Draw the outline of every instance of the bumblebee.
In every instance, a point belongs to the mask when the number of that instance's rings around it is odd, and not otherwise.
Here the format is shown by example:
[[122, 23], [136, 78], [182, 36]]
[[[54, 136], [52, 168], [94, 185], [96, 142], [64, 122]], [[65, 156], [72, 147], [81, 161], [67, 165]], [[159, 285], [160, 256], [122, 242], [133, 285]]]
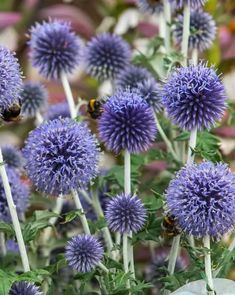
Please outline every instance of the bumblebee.
[[181, 233], [181, 231], [178, 227], [175, 221], [175, 217], [172, 215], [167, 214], [164, 218], [162, 223], [162, 227], [164, 231], [164, 232], [168, 237], [172, 237], [176, 236]]
[[92, 119], [98, 119], [101, 115], [103, 111], [102, 104], [103, 106], [103, 101], [101, 100], [94, 99], [90, 99], [89, 103], [88, 101], [87, 111], [90, 115]]
[[20, 102], [18, 103], [14, 103], [7, 109], [6, 109], [1, 113], [1, 117], [3, 121], [8, 122], [15, 122], [20, 120], [21, 106]]

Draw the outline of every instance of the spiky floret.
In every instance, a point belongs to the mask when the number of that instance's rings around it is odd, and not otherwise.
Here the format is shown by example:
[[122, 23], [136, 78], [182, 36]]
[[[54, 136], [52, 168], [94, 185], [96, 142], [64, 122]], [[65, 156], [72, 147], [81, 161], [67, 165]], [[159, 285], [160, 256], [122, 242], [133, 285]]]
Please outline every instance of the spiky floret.
[[208, 0], [169, 0], [170, 4], [174, 7], [172, 8], [179, 9], [183, 8], [185, 4], [190, 5], [191, 8], [196, 9], [197, 9], [203, 6], [207, 1]]
[[203, 237], [207, 235], [217, 238], [231, 230], [235, 223], [235, 176], [226, 164], [220, 163], [215, 164], [211, 162], [204, 162], [202, 163], [189, 165], [181, 169], [170, 183], [166, 193], [166, 199], [167, 207], [171, 214], [174, 215], [179, 226], [188, 234], [198, 237]]
[[[201, 10], [196, 10], [191, 12], [190, 21], [190, 28], [189, 45], [189, 49], [196, 49], [200, 51], [203, 51], [207, 49], [211, 46], [216, 35], [216, 25], [211, 15]], [[176, 20], [176, 23], [174, 31], [174, 36], [177, 44], [179, 45], [182, 43], [183, 33], [183, 20], [184, 16], [183, 15], [179, 15]]]
[[103, 247], [96, 237], [89, 235], [82, 234], [84, 235], [79, 235], [74, 237], [67, 243], [65, 256], [69, 266], [70, 266], [75, 270], [79, 272], [86, 273], [91, 271], [100, 263], [104, 253]]
[[224, 113], [226, 106], [226, 98], [224, 86], [213, 68], [207, 66], [201, 63], [200, 65], [180, 68], [171, 74], [168, 79], [163, 88], [163, 98], [162, 100], [168, 114], [173, 123], [179, 126], [179, 127], [190, 131], [195, 128], [201, 130], [205, 128], [209, 129], [214, 125], [216, 121], [221, 119]]
[[79, 123], [67, 118], [65, 119], [56, 119], [42, 124], [31, 132], [26, 142], [26, 146], [23, 150], [23, 154], [26, 160], [26, 169], [29, 177], [38, 190], [48, 194], [54, 195], [67, 194], [71, 192], [71, 190], [86, 186], [91, 179], [96, 176], [98, 168], [99, 150], [97, 147], [97, 141], [88, 128], [85, 123]]
[[[28, 188], [21, 180], [19, 175], [18, 174], [15, 170], [15, 169], [10, 168], [6, 168], [8, 178], [11, 189], [13, 200], [15, 204], [17, 212], [19, 215], [23, 214], [27, 210], [29, 203], [29, 192]], [[7, 222], [11, 222], [11, 218], [8, 205], [7, 202], [5, 192], [2, 181], [0, 178], [0, 220]]]
[[30, 47], [30, 57], [32, 61], [33, 66], [37, 68], [42, 75], [49, 79], [59, 79], [62, 72], [67, 73], [71, 73], [75, 69], [79, 62], [80, 47], [79, 43], [80, 43], [74, 32], [73, 32], [69, 23], [59, 20], [49, 20], [48, 22], [44, 22], [41, 24], [37, 23], [36, 25], [31, 28], [31, 38], [28, 43]]
[[149, 79], [153, 78], [149, 71], [144, 68], [137, 66], [130, 65], [121, 72], [118, 76], [115, 82], [116, 88], [125, 90], [126, 89], [131, 89], [131, 90], [138, 87], [138, 84], [143, 82], [147, 79]]
[[0, 46], [0, 111], [1, 113], [14, 103], [18, 103], [21, 89], [22, 89], [22, 82], [20, 68], [18, 61], [14, 55], [14, 54], [10, 52], [10, 50], [4, 47]]
[[152, 110], [147, 103], [138, 93], [129, 91], [119, 91], [111, 97], [106, 102], [103, 107], [104, 111], [101, 116], [98, 123], [99, 135], [101, 140], [107, 148], [117, 153], [126, 149], [132, 153], [137, 153], [145, 151], [150, 148], [156, 136], [156, 125], [154, 119], [154, 115]]
[[162, 88], [160, 84], [153, 78], [149, 78], [144, 81], [139, 83], [137, 89], [138, 93], [145, 99], [149, 106], [153, 108], [153, 110], [157, 113], [161, 111], [163, 107], [162, 102]]
[[23, 168], [23, 163], [24, 163], [22, 154], [20, 150], [14, 146], [12, 145], [2, 145], [1, 147], [4, 161], [9, 167], [16, 168], [20, 169]]
[[60, 118], [70, 118], [70, 112], [69, 107], [67, 102], [60, 102], [62, 103], [58, 103], [50, 105], [47, 111], [46, 115], [46, 119], [48, 120], [52, 120]]
[[127, 42], [123, 40], [120, 36], [113, 34], [107, 33], [103, 33], [92, 38], [92, 39], [87, 45], [84, 52], [83, 58], [85, 65], [85, 69], [87, 73], [96, 78], [100, 80], [112, 79], [116, 77], [127, 65], [130, 59], [131, 55], [130, 48]]
[[135, 233], [142, 229], [146, 220], [146, 211], [143, 204], [140, 199], [136, 196], [122, 194], [116, 196], [111, 199], [107, 205], [105, 215], [109, 227], [113, 232], [128, 233], [132, 232]]
[[39, 289], [38, 287], [33, 284], [29, 282], [23, 281], [19, 282], [17, 282], [13, 284], [9, 292], [9, 295], [43, 295], [43, 294]]
[[37, 112], [43, 111], [45, 110], [47, 106], [48, 94], [45, 88], [41, 83], [28, 81], [24, 83], [20, 98], [21, 102], [21, 113], [27, 117], [33, 117], [35, 116]]
[[163, 10], [163, 5], [162, 0], [136, 0], [137, 5], [139, 8], [141, 12], [151, 14], [158, 14], [162, 12]]

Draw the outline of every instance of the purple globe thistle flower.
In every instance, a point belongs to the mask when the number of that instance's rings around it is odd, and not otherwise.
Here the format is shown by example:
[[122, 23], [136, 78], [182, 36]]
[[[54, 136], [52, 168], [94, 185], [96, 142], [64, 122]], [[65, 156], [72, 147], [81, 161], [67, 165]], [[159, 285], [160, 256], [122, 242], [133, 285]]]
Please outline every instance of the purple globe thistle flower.
[[[216, 26], [215, 22], [210, 14], [207, 13], [200, 10], [196, 10], [191, 12], [190, 21], [190, 30], [189, 45], [189, 49], [196, 49], [200, 51], [206, 50], [207, 49], [211, 46], [216, 35]], [[176, 25], [174, 31], [174, 36], [177, 44], [179, 45], [182, 43], [183, 33], [183, 20], [184, 16], [183, 15], [179, 15], [176, 21]]]
[[[28, 207], [29, 203], [29, 192], [28, 188], [21, 180], [19, 176], [15, 170], [11, 168], [7, 168], [7, 174], [12, 193], [13, 200], [16, 206], [17, 213], [20, 215], [24, 213]], [[3, 185], [1, 178], [0, 180], [0, 220], [10, 223], [11, 222], [11, 218], [7, 202]]]
[[36, 113], [45, 110], [47, 106], [48, 94], [44, 86], [40, 83], [28, 81], [24, 83], [22, 92], [21, 93], [21, 113], [27, 117], [35, 117]]
[[105, 214], [106, 219], [109, 227], [113, 232], [128, 233], [132, 232], [135, 233], [142, 229], [146, 220], [146, 210], [143, 204], [140, 199], [136, 196], [121, 194], [111, 199], [107, 206]]
[[13, 103], [17, 103], [19, 100], [19, 96], [22, 86], [22, 82], [20, 68], [18, 61], [15, 57], [14, 54], [11, 53], [9, 49], [0, 46], [0, 102], [0, 111], [1, 113], [5, 110], [9, 108]]
[[100, 262], [103, 256], [104, 252], [103, 248], [101, 244], [97, 239], [96, 237], [89, 235], [84, 235], [86, 234], [82, 235], [79, 235], [72, 238], [68, 243], [66, 247], [66, 252], [65, 254], [68, 265], [72, 267], [76, 271], [84, 273], [92, 271]]
[[182, 128], [190, 131], [195, 128], [201, 130], [205, 128], [210, 128], [214, 125], [216, 121], [221, 119], [223, 115], [226, 106], [225, 101], [226, 99], [224, 86], [217, 75], [214, 69], [200, 63], [199, 65], [179, 68], [171, 74], [163, 89], [163, 103], [169, 116], [175, 124]]
[[79, 62], [79, 54], [80, 49], [79, 40], [71, 29], [71, 27], [69, 23], [59, 20], [51, 20], [48, 22], [44, 22], [41, 24], [37, 23], [34, 27], [31, 28], [31, 40], [28, 42], [30, 47], [30, 57], [32, 61], [33, 66], [36, 67], [43, 76], [49, 79], [59, 79], [62, 72], [66, 73], [71, 73], [75, 69]]
[[129, 91], [119, 91], [108, 99], [103, 107], [104, 111], [101, 116], [98, 123], [99, 134], [102, 142], [104, 142], [105, 146], [116, 153], [126, 149], [131, 153], [137, 153], [145, 151], [151, 146], [156, 136], [156, 126], [153, 112], [146, 102], [138, 93]]
[[88, 74], [100, 80], [112, 79], [118, 75], [127, 65], [130, 59], [131, 55], [130, 48], [127, 42], [123, 40], [120, 36], [113, 34], [108, 33], [104, 33], [95, 37], [88, 43], [86, 48], [84, 52], [84, 56], [85, 68]]
[[68, 102], [60, 102], [62, 103], [58, 103], [50, 105], [47, 111], [47, 112], [46, 116], [47, 120], [52, 120], [60, 118], [70, 118], [70, 112], [69, 107], [67, 103]]
[[23, 281], [19, 282], [17, 282], [13, 284], [9, 292], [9, 295], [43, 295], [43, 294], [39, 289], [38, 287], [33, 284], [29, 282]]
[[3, 157], [4, 162], [8, 165], [8, 167], [16, 168], [21, 169], [23, 168], [24, 160], [23, 162], [23, 157], [21, 152], [19, 149], [12, 145], [4, 145], [2, 146], [1, 146]]
[[136, 0], [138, 6], [140, 11], [143, 13], [154, 14], [158, 14], [162, 12], [163, 11], [163, 7], [162, 0]]
[[138, 84], [137, 92], [145, 99], [149, 106], [153, 108], [153, 110], [157, 113], [161, 111], [163, 107], [162, 102], [162, 91], [161, 86], [154, 78], [150, 78]]
[[129, 88], [130, 89], [137, 88], [139, 84], [143, 82], [148, 79], [152, 79], [153, 78], [149, 71], [144, 68], [137, 66], [129, 65], [131, 66], [129, 66], [119, 74], [115, 82], [117, 88], [125, 89]]
[[86, 186], [91, 179], [96, 176], [99, 155], [99, 151], [96, 140], [86, 125], [82, 123], [78, 123], [70, 119], [57, 119], [43, 123], [31, 132], [26, 142], [26, 146], [23, 150], [23, 154], [26, 160], [26, 169], [29, 177], [38, 190], [48, 194], [57, 196], [61, 194], [67, 194], [71, 192], [71, 190]]
[[190, 5], [191, 8], [196, 9], [197, 9], [203, 6], [207, 1], [208, 0], [168, 0], [173, 7], [173, 8], [178, 9], [179, 9], [183, 8], [186, 4]]
[[177, 173], [176, 178], [171, 181], [166, 192], [166, 197], [167, 207], [171, 214], [175, 216], [178, 224], [186, 233], [198, 237], [203, 237], [207, 235], [214, 237], [219, 237], [229, 231], [235, 225], [235, 176], [230, 170], [226, 164], [220, 163], [214, 164], [210, 162], [204, 162], [200, 164], [194, 164], [186, 166]]

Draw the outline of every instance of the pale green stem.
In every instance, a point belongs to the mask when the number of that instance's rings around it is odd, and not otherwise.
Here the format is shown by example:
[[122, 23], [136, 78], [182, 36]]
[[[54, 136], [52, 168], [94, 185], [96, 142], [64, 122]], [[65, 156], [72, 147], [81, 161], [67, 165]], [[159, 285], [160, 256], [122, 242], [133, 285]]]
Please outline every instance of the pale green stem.
[[132, 194], [131, 193], [131, 156], [128, 150], [125, 150], [124, 153], [124, 190], [126, 195]]
[[192, 164], [194, 161], [194, 154], [192, 150], [194, 150], [196, 146], [197, 136], [197, 128], [195, 128], [191, 131], [190, 136], [188, 149], [187, 164]]
[[171, 39], [170, 32], [171, 14], [171, 9], [170, 4], [168, 0], [163, 0], [164, 10], [165, 28], [164, 40], [165, 44], [166, 52], [169, 53], [171, 48], [171, 44], [170, 39]]
[[[210, 243], [210, 236], [208, 235], [203, 238], [203, 244], [205, 248], [207, 248], [208, 251], [206, 251], [204, 259], [205, 261], [205, 275], [206, 273], [208, 287], [212, 290], [214, 290], [213, 280], [212, 276], [211, 261]], [[213, 291], [208, 291], [208, 295], [215, 295], [215, 292]]]
[[155, 120], [158, 131], [160, 134], [168, 149], [171, 153], [175, 160], [177, 161], [179, 160], [177, 155], [173, 147], [173, 146], [170, 141], [167, 137], [164, 131], [161, 126], [156, 114], [154, 114], [155, 118]]
[[2, 232], [0, 232], [0, 247], [2, 256], [5, 256], [7, 252], [5, 240], [5, 234]]
[[159, 29], [159, 37], [160, 37], [164, 39], [165, 37], [165, 24], [166, 26], [165, 21], [164, 13], [162, 12], [158, 15], [159, 23], [158, 21]]
[[36, 124], [37, 126], [43, 123], [43, 119], [44, 120], [41, 114], [39, 113], [41, 112], [37, 112], [35, 116], [36, 118]]
[[98, 267], [100, 267], [104, 272], [109, 273], [109, 271], [106, 267], [105, 265], [100, 262], [98, 265]]
[[181, 235], [179, 234], [173, 238], [172, 244], [169, 256], [168, 265], [168, 271], [171, 276], [174, 272], [177, 258], [180, 246], [180, 239]]
[[[129, 271], [129, 266], [128, 249], [128, 234], [124, 233], [123, 236], [123, 260], [125, 274], [126, 273], [130, 272]], [[127, 284], [127, 288], [129, 288], [130, 287], [130, 283], [128, 279]]]
[[77, 114], [76, 113], [76, 107], [74, 102], [73, 95], [71, 89], [71, 88], [68, 81], [67, 76], [63, 71], [61, 74], [61, 80], [64, 90], [68, 104], [70, 112], [71, 118], [75, 118]]
[[190, 33], [190, 2], [189, 4], [188, 2], [184, 4], [184, 12], [183, 29], [183, 36], [182, 43], [181, 52], [184, 58], [184, 66], [187, 66], [188, 50], [188, 45]]
[[[93, 200], [92, 204], [96, 213], [98, 217], [104, 217], [104, 214], [102, 209], [96, 192], [94, 192], [93, 195]], [[107, 246], [109, 252], [112, 253], [113, 245], [113, 243], [111, 235], [109, 230], [107, 226], [102, 229]]]
[[80, 220], [81, 222], [85, 233], [89, 235], [91, 234], [87, 220], [86, 216], [81, 203], [80, 200], [79, 196], [76, 190], [72, 190], [72, 194], [74, 199], [75, 204], [77, 209], [81, 211]]
[[198, 63], [198, 50], [197, 49], [193, 49], [192, 52], [192, 61], [193, 65], [197, 65]]
[[0, 149], [0, 164], [1, 162], [0, 169], [0, 176], [1, 176], [4, 189], [8, 206], [12, 221], [16, 236], [17, 242], [18, 242], [19, 250], [23, 266], [24, 272], [30, 271], [29, 261], [28, 258], [26, 248], [24, 242], [22, 233], [19, 220], [18, 217], [15, 204], [14, 203], [9, 183], [8, 178], [6, 171], [5, 166], [3, 163], [3, 158], [1, 148]]

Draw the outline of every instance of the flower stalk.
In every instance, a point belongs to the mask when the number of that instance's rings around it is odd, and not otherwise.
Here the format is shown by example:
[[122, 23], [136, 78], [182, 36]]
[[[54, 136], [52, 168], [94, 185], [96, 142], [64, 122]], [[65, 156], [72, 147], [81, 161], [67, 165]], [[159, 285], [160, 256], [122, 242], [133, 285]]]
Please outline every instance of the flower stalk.
[[209, 295], [215, 295], [213, 281], [212, 275], [211, 262], [210, 244], [210, 236], [208, 235], [204, 237], [203, 242], [204, 247], [207, 248], [204, 259], [205, 263], [205, 271], [207, 279], [208, 289], [209, 287], [208, 294]]
[[182, 43], [181, 52], [184, 58], [184, 66], [187, 66], [188, 48], [189, 39], [190, 31], [190, 3], [185, 3], [184, 6], [184, 13], [183, 30], [183, 38]]
[[76, 116], [76, 107], [74, 101], [73, 96], [70, 85], [69, 84], [67, 76], [63, 71], [61, 74], [61, 80], [64, 90], [69, 107], [71, 116], [71, 118], [75, 118]]
[[170, 51], [171, 44], [170, 39], [171, 39], [170, 32], [171, 14], [171, 9], [170, 4], [168, 0], [163, 0], [164, 10], [165, 28], [164, 40], [165, 44], [166, 52], [169, 53]]
[[15, 204], [14, 203], [9, 183], [8, 178], [5, 167], [5, 165], [1, 163], [3, 163], [3, 158], [1, 148], [0, 149], [0, 164], [1, 162], [0, 169], [0, 175], [2, 179], [4, 189], [6, 197], [7, 202], [9, 209], [12, 221], [16, 236], [17, 242], [18, 242], [19, 250], [23, 266], [24, 272], [26, 272], [30, 271], [29, 261], [28, 258], [25, 244], [24, 242], [22, 233], [19, 220], [18, 217]]

